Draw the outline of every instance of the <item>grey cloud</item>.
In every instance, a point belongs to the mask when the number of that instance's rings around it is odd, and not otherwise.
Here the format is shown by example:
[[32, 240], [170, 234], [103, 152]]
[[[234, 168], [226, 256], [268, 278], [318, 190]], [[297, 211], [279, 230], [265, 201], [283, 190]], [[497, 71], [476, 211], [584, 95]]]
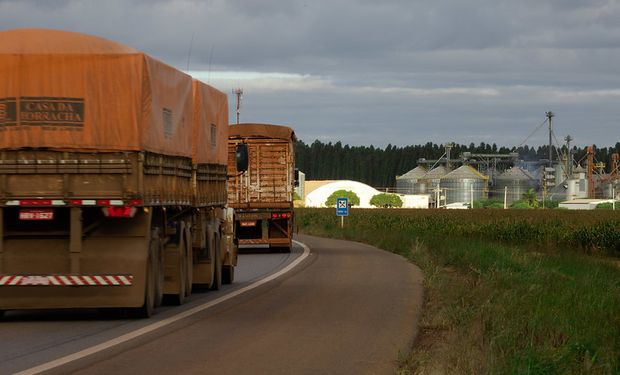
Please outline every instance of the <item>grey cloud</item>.
[[[137, 48], [181, 69], [186, 68], [192, 35], [191, 70], [279, 72], [319, 76], [329, 80], [333, 86], [309, 92], [261, 90], [246, 93], [242, 115], [248, 120], [293, 124], [303, 140], [341, 140], [356, 144], [401, 144], [451, 140], [464, 143], [480, 140], [517, 145], [544, 117], [544, 110], [557, 112], [558, 131], [571, 132], [578, 142], [604, 144], [609, 139], [617, 142], [618, 97], [603, 93], [620, 89], [620, 74], [617, 63], [620, 59], [620, 6], [616, 0], [474, 0], [465, 2], [458, 0], [289, 0], [110, 0], [106, 1], [84, 0], [0, 0], [0, 28], [31, 27], [51, 27], [99, 35]], [[498, 95], [485, 97], [463, 94], [415, 96], [394, 89], [420, 90], [473, 89], [498, 91]], [[552, 92], [565, 92], [564, 96], [552, 96]], [[222, 91], [229, 92], [232, 87], [221, 87]], [[588, 95], [593, 90], [603, 95]]]

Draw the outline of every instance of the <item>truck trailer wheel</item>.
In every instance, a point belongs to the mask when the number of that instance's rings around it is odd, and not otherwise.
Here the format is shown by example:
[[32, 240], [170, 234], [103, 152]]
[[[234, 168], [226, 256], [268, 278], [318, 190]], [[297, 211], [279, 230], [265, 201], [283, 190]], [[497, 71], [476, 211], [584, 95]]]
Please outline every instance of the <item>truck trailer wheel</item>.
[[291, 251], [291, 247], [289, 246], [276, 246], [270, 248], [272, 252], [281, 253], [290, 253]]
[[222, 259], [220, 245], [221, 247], [221, 240], [218, 232], [214, 237], [214, 250], [215, 248], [213, 261], [215, 266], [213, 276], [213, 282], [211, 288], [213, 290], [220, 290], [222, 283], [222, 263], [223, 263]]
[[180, 222], [179, 227], [179, 233], [180, 231], [179, 239], [177, 244], [168, 244], [169, 248], [165, 251], [172, 251], [176, 253], [175, 259], [176, 261], [177, 283], [175, 292], [173, 293], [165, 295], [168, 302], [169, 300], [172, 304], [181, 305], [185, 302], [187, 295], [188, 260], [187, 247], [186, 245], [187, 239], [184, 222]]
[[144, 303], [140, 308], [130, 309], [130, 313], [137, 318], [147, 318], [151, 317], [155, 309], [156, 301], [156, 280], [155, 269], [157, 269], [155, 265], [155, 260], [149, 255], [145, 284], [145, 298]]
[[160, 235], [160, 228], [153, 228], [149, 249], [149, 259], [152, 255], [153, 261], [154, 276], [155, 298], [155, 307], [161, 306], [163, 300], [164, 278], [165, 273], [164, 266], [165, 266], [164, 259], [164, 252]]
[[191, 295], [192, 291], [193, 281], [193, 248], [191, 230], [189, 225], [186, 225], [185, 230], [185, 248], [187, 260], [186, 287], [185, 291], [187, 296]]
[[138, 318], [150, 318], [154, 312], [156, 306], [160, 305], [163, 297], [163, 252], [161, 248], [161, 242], [159, 236], [159, 229], [155, 228], [152, 232], [149, 244], [146, 274], [145, 281], [145, 296], [144, 303], [141, 307], [130, 309], [130, 314]]
[[225, 284], [231, 284], [234, 282], [234, 278], [235, 268], [234, 266], [223, 266], [222, 269], [222, 283]]

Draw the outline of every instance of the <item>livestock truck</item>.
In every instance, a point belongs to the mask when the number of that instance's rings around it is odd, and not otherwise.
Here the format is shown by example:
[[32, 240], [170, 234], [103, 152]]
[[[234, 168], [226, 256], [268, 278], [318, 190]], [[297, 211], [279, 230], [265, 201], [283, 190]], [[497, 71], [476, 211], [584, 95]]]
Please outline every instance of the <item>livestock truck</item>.
[[222, 282], [232, 283], [237, 259], [232, 210], [226, 207], [228, 112], [226, 95], [139, 51], [98, 37], [52, 30], [22, 29], [0, 32], [0, 248], [0, 316], [6, 310], [56, 308], [122, 308], [143, 317], [149, 317], [165, 296], [178, 304], [183, 303], [195, 284], [218, 290]]
[[[239, 245], [252, 246], [261, 245], [287, 252], [291, 249], [293, 229], [293, 197], [295, 181], [294, 152], [295, 133], [290, 127], [267, 124], [239, 124], [229, 126], [228, 168], [229, 172], [228, 205], [235, 210], [235, 228]], [[244, 166], [238, 165], [241, 160], [247, 161]]]

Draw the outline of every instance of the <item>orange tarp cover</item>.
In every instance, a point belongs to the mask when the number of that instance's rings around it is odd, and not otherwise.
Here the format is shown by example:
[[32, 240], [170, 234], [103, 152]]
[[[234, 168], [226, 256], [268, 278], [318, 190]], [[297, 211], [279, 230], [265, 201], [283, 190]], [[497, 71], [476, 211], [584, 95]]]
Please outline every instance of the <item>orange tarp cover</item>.
[[227, 165], [227, 158], [228, 120], [228, 100], [226, 94], [214, 88], [194, 79], [193, 89], [194, 101], [194, 125], [193, 160], [196, 163], [211, 163]]
[[193, 117], [191, 77], [141, 52], [126, 46], [97, 37], [64, 31], [37, 29], [20, 29], [0, 32], [0, 148], [11, 149], [28, 147], [33, 148], [132, 151], [143, 150], [171, 155], [191, 157]]
[[296, 141], [296, 137], [292, 128], [280, 125], [247, 123], [232, 125], [229, 128], [229, 139], [240, 138], [270, 138], [281, 139], [287, 141]]

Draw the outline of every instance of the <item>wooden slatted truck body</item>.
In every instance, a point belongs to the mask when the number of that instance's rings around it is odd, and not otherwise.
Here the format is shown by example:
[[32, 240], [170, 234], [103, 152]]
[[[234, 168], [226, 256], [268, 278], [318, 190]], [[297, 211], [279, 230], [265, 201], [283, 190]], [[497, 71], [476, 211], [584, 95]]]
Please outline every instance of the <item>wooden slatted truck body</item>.
[[[228, 204], [235, 209], [235, 229], [240, 245], [263, 245], [290, 252], [293, 230], [294, 155], [295, 134], [292, 129], [285, 126], [265, 124], [239, 124], [229, 126], [228, 167], [229, 171]], [[243, 143], [247, 151], [247, 172], [237, 172], [236, 163], [238, 146]]]
[[226, 205], [228, 113], [226, 95], [134, 49], [93, 36], [50, 30], [14, 30], [0, 33], [0, 74], [4, 83], [0, 88], [0, 316], [5, 310], [55, 308], [127, 308], [141, 316], [150, 316], [165, 294], [181, 304], [196, 284], [218, 289], [222, 281], [232, 282], [237, 256], [233, 230], [233, 213]]

